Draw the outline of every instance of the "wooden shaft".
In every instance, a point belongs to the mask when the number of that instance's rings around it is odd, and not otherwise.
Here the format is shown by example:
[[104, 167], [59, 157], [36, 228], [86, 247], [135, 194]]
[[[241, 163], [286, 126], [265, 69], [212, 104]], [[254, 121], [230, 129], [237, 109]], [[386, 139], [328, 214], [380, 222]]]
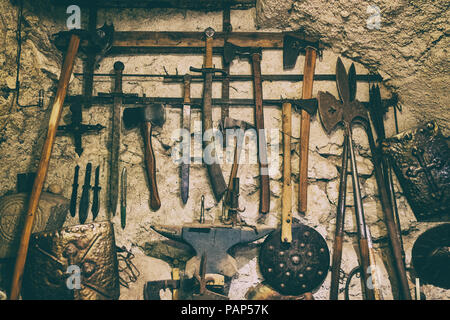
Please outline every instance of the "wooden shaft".
[[369, 261], [371, 265], [370, 271], [371, 275], [371, 280], [373, 285], [374, 297], [375, 300], [381, 300], [383, 299], [381, 291], [380, 284], [378, 280], [377, 270], [375, 266], [375, 252], [372, 246], [370, 244], [369, 247]]
[[[299, 165], [299, 186], [298, 209], [299, 213], [305, 214], [307, 209], [307, 190], [308, 186], [307, 182], [308, 174], [308, 164], [310, 125], [310, 117], [309, 113], [302, 109], [301, 114], [300, 144]], [[302, 99], [308, 99], [312, 98], [312, 93], [316, 59], [317, 54], [315, 48], [307, 47], [306, 52], [304, 70], [304, 77], [302, 91]]]
[[[390, 202], [386, 187], [386, 182], [382, 170], [382, 159], [376, 147], [371, 126], [365, 129], [368, 137], [370, 148], [371, 148], [375, 174], [378, 190], [380, 195], [381, 203], [390, 242], [390, 247], [392, 251], [397, 278], [399, 282], [400, 298], [406, 300], [412, 300], [411, 293], [409, 287], [405, 263], [403, 258], [401, 240], [401, 233], [398, 232], [398, 226], [395, 221], [392, 203]], [[395, 202], [394, 198], [391, 202]]]
[[213, 50], [213, 37], [206, 37], [206, 41], [205, 56], [205, 68], [212, 68], [213, 66], [212, 62]]
[[261, 55], [258, 53], [254, 53], [251, 58], [252, 60], [252, 67], [254, 84], [255, 114], [255, 122], [257, 131], [258, 143], [258, 161], [260, 169], [260, 212], [264, 214], [268, 213], [270, 209], [270, 185], [268, 169], [267, 146], [264, 127], [263, 100], [261, 70]]
[[291, 136], [292, 132], [291, 117], [292, 116], [291, 111], [292, 110], [291, 103], [283, 103], [282, 108], [282, 120], [283, 142], [283, 178], [282, 201], [282, 213], [281, 236], [281, 241], [287, 243], [292, 243], [292, 196], [291, 173]]
[[305, 293], [303, 294], [304, 300], [315, 300], [313, 294], [310, 292]]
[[336, 218], [336, 223], [335, 236], [333, 246], [333, 251], [331, 272], [330, 293], [330, 300], [338, 300], [339, 288], [340, 272], [343, 244], [346, 198], [347, 182], [348, 160], [348, 135], [344, 134], [344, 139], [342, 157], [342, 161], [340, 177], [339, 194]]
[[187, 74], [184, 77], [184, 92], [183, 96], [184, 100], [183, 99], [184, 104], [190, 104], [191, 102], [191, 79], [192, 79], [191, 75]]
[[157, 210], [160, 208], [161, 204], [157, 187], [156, 176], [156, 164], [154, 152], [152, 146], [151, 136], [152, 132], [152, 125], [150, 121], [144, 121], [142, 125], [144, 141], [145, 153], [145, 159], [147, 172], [149, 180], [150, 202], [150, 206], [153, 210]]
[[238, 169], [239, 165], [239, 161], [241, 149], [238, 145], [239, 141], [238, 137], [236, 137], [235, 140], [236, 144], [234, 152], [234, 157], [232, 166], [229, 179], [225, 202], [226, 205], [231, 205], [231, 196], [233, 189], [233, 181], [237, 176]]
[[375, 300], [375, 295], [373, 283], [371, 280], [372, 276], [371, 272], [370, 255], [368, 243], [367, 239], [359, 239], [359, 244], [361, 264], [361, 278], [363, 282], [363, 286], [365, 293], [365, 298], [368, 300]]
[[25, 222], [23, 228], [13, 274], [10, 295], [10, 300], [18, 300], [21, 288], [23, 275], [31, 233], [42, 190], [46, 177], [56, 133], [60, 119], [69, 81], [71, 76], [76, 55], [78, 51], [80, 40], [79, 36], [72, 34], [65, 57], [64, 63], [61, 70], [55, 100], [53, 104], [50, 116], [47, 134], [42, 150], [38, 169], [29, 201]]
[[[180, 269], [178, 268], [173, 268], [172, 271], [172, 280], [180, 280]], [[172, 300], [179, 300], [179, 290], [177, 289], [173, 289], [172, 294]]]
[[[112, 49], [113, 53], [120, 50], [125, 51], [127, 49], [160, 47], [197, 48], [205, 47], [202, 38], [203, 32], [179, 32], [169, 31], [165, 32], [157, 31], [118, 31], [114, 33]], [[216, 32], [214, 38], [213, 47], [223, 48], [225, 40], [241, 47], [247, 47], [273, 49], [283, 49], [283, 41], [285, 35], [290, 35], [303, 37], [307, 42], [317, 42], [317, 38], [307, 36], [298, 32], [257, 32], [255, 35], [255, 32]]]
[[[203, 145], [204, 157], [210, 157], [210, 159], [205, 159], [208, 172], [213, 192], [217, 201], [221, 200], [227, 188], [220, 165], [218, 162], [215, 146], [215, 140], [212, 136], [211, 146], [207, 141], [203, 140]], [[213, 129], [212, 110], [212, 72], [204, 72], [203, 102], [202, 115], [202, 121], [203, 137], [209, 132], [210, 134]], [[214, 30], [205, 30], [206, 37], [205, 46], [205, 63], [204, 67], [207, 69], [212, 67], [212, 41], [214, 34]], [[210, 154], [206, 156], [205, 152], [206, 148], [210, 148]]]

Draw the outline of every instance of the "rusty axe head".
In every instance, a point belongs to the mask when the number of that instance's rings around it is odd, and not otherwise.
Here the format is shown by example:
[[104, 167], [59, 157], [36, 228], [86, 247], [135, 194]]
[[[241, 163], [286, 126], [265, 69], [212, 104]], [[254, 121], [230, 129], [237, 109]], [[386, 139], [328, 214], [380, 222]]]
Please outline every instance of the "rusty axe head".
[[283, 68], [285, 70], [294, 68], [298, 57], [300, 54], [305, 55], [307, 47], [312, 47], [318, 50], [319, 56], [320, 58], [322, 54], [321, 47], [319, 41], [315, 41], [307, 40], [304, 36], [300, 35], [292, 34], [285, 34], [283, 38]]
[[229, 42], [225, 42], [224, 49], [224, 61], [228, 64], [236, 58], [234, 57], [244, 58], [248, 58], [252, 55], [256, 53], [257, 54], [261, 54], [261, 48], [241, 47], [233, 44]]
[[72, 34], [77, 34], [81, 38], [80, 51], [85, 54], [95, 54], [96, 58], [96, 63], [98, 63], [103, 57], [111, 48], [113, 43], [114, 35], [114, 25], [105, 23], [103, 26], [95, 30], [95, 32], [91, 32], [87, 30], [79, 29], [73, 29], [69, 31], [62, 31], [52, 36], [52, 41], [57, 48], [62, 51], [66, 49]]
[[143, 122], [150, 122], [156, 126], [162, 126], [165, 121], [165, 110], [163, 104], [153, 104], [149, 105], [146, 105], [142, 107], [134, 108], [128, 108], [124, 110], [123, 115], [123, 121], [125, 129], [131, 129], [137, 126]]

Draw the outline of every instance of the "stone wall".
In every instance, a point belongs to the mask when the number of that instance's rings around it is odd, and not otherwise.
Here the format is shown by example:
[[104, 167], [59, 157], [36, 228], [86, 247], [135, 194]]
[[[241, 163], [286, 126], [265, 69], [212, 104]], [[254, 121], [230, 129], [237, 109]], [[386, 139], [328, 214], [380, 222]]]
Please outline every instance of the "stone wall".
[[[231, 12], [233, 31], [276, 31], [303, 28], [313, 34], [320, 34], [329, 48], [316, 66], [316, 74], [334, 74], [337, 56], [344, 56], [343, 62], [347, 68], [355, 61], [357, 74], [366, 74], [375, 67], [388, 80], [382, 88], [383, 98], [389, 98], [393, 90], [397, 92], [403, 105], [399, 118], [400, 130], [410, 128], [425, 118], [437, 118], [445, 128], [448, 124], [448, 113], [438, 111], [438, 107], [445, 111], [448, 94], [446, 78], [441, 74], [431, 75], [429, 71], [445, 67], [444, 59], [439, 59], [446, 47], [445, 26], [438, 14], [443, 6], [431, 1], [423, 6], [435, 8], [435, 19], [427, 23], [431, 29], [434, 21], [444, 27], [431, 36], [425, 33], [418, 40], [407, 32], [400, 37], [391, 36], [398, 24], [389, 22], [389, 14], [404, 17], [416, 7], [407, 8], [399, 1], [392, 4], [382, 23], [387, 25], [378, 31], [368, 30], [356, 19], [366, 19], [365, 9], [348, 1], [332, 2], [343, 10], [337, 16], [335, 7], [325, 1], [302, 2], [263, 0], [253, 9]], [[221, 204], [216, 202], [208, 183], [206, 168], [200, 164], [191, 165], [190, 199], [184, 207], [179, 194], [179, 168], [171, 159], [172, 152], [180, 145], [173, 133], [181, 125], [181, 108], [167, 108], [167, 120], [162, 128], [154, 128], [153, 144], [156, 154], [158, 184], [162, 205], [155, 213], [149, 207], [149, 195], [145, 173], [142, 138], [138, 130], [122, 131], [120, 166], [128, 170], [128, 216], [126, 230], [120, 229], [120, 216], [113, 217], [117, 244], [133, 251], [140, 277], [127, 288], [121, 287], [121, 299], [141, 299], [145, 281], [170, 278], [171, 261], [155, 258], [164, 254], [163, 238], [150, 229], [153, 224], [181, 225], [199, 218], [201, 195], [205, 196], [206, 220], [218, 219], [221, 214]], [[65, 29], [66, 8], [53, 8], [45, 1], [34, 1], [35, 6], [26, 3], [24, 11], [21, 104], [35, 103], [39, 88], [45, 90], [44, 110], [36, 108], [22, 109], [14, 105], [12, 95], [0, 98], [0, 195], [15, 191], [17, 173], [36, 171], [61, 64], [61, 54], [50, 43], [50, 35]], [[317, 114], [311, 121], [311, 135], [309, 148], [308, 195], [308, 211], [304, 217], [297, 214], [297, 184], [294, 184], [293, 212], [295, 218], [319, 231], [332, 249], [343, 138], [343, 129], [338, 129], [329, 136], [324, 132]], [[66, 198], [70, 198], [74, 167], [80, 165], [80, 185], [87, 162], [101, 166], [101, 207], [98, 220], [107, 219], [106, 209], [111, 115], [111, 106], [95, 106], [83, 112], [83, 122], [107, 127], [100, 134], [83, 136], [84, 151], [81, 157], [76, 154], [71, 137], [61, 136], [56, 139], [44, 189], [53, 184], [60, 185]], [[271, 210], [265, 219], [260, 219], [258, 212], [259, 195], [258, 164], [242, 164], [238, 172], [241, 182], [240, 205], [246, 209], [242, 216], [247, 223], [263, 227], [277, 227], [280, 222], [282, 175], [281, 109], [267, 106], [264, 111], [266, 128], [275, 130], [268, 142], [272, 150], [280, 149], [271, 155]], [[221, 13], [170, 9], [136, 10], [105, 10], [99, 12], [99, 26], [105, 22], [113, 22], [117, 31], [202, 31], [209, 26], [221, 31]], [[354, 128], [354, 136], [366, 219], [373, 237], [382, 280], [384, 298], [393, 299], [389, 275], [387, 237], [366, 136], [362, 128]], [[138, 56], [105, 57], [97, 72], [112, 73], [114, 62], [121, 60], [125, 65], [124, 73], [186, 74], [191, 66], [201, 66], [203, 57], [195, 55], [150, 55]], [[0, 0], [0, 87], [15, 87], [16, 28], [17, 8], [6, 0]], [[249, 245], [232, 250], [237, 262], [238, 272], [231, 281], [230, 299], [245, 299], [247, 291], [262, 281], [257, 265], [258, 245]], [[162, 83], [161, 79], [126, 77], [123, 86], [123, 92], [149, 96], [182, 97], [181, 83]], [[432, 225], [417, 222], [396, 181], [397, 198], [408, 266], [412, 247], [417, 236]], [[357, 263], [355, 218], [353, 212], [352, 188], [350, 178], [348, 184], [345, 237], [342, 267], [347, 274]], [[264, 99], [300, 98], [302, 83], [263, 82]], [[263, 51], [262, 74], [282, 74], [282, 52], [277, 50]], [[252, 82], [232, 82], [230, 92], [231, 98], [253, 98]], [[449, 299], [450, 292], [428, 285], [423, 288], [428, 299]], [[229, 116], [253, 122], [253, 108], [231, 108]], [[231, 66], [231, 74], [252, 74], [248, 62], [235, 59]], [[292, 179], [298, 179], [298, 140], [292, 139]], [[112, 79], [100, 77], [95, 80], [94, 93], [111, 91]], [[313, 97], [319, 90], [328, 91], [337, 96], [336, 83], [314, 82]], [[69, 94], [82, 94], [82, 77], [72, 76]], [[330, 274], [315, 295], [315, 299], [328, 299]], [[358, 83], [357, 100], [368, 101], [368, 84]], [[293, 113], [293, 137], [299, 137], [300, 115]], [[304, 58], [300, 56], [294, 69], [285, 73], [303, 73]], [[385, 124], [390, 134], [394, 132], [392, 109], [387, 115]], [[199, 132], [200, 111], [195, 109], [192, 116], [195, 131]], [[201, 97], [202, 83], [193, 83], [192, 97]], [[356, 280], [351, 289], [352, 299], [361, 298]], [[416, 89], [421, 83], [426, 85], [430, 93], [422, 96]], [[189, 257], [189, 251], [181, 249], [176, 252], [180, 261]], [[231, 168], [231, 160], [222, 166], [226, 182]], [[384, 35], [384, 42], [369, 41], [374, 33]], [[213, 85], [213, 97], [220, 97], [220, 82]], [[66, 106], [61, 122], [69, 122], [70, 111]], [[220, 109], [215, 107], [213, 116], [216, 125], [220, 117]], [[73, 72], [82, 72], [82, 61], [78, 59]], [[78, 220], [69, 216], [65, 225], [77, 224]], [[221, 67], [221, 57], [214, 57], [214, 65]], [[401, 52], [402, 41], [411, 40]], [[395, 46], [387, 47], [388, 35]], [[419, 111], [427, 104], [430, 112]], [[433, 42], [431, 50], [423, 44]], [[83, 11], [83, 25], [88, 23]], [[400, 59], [408, 52], [410, 59]]]

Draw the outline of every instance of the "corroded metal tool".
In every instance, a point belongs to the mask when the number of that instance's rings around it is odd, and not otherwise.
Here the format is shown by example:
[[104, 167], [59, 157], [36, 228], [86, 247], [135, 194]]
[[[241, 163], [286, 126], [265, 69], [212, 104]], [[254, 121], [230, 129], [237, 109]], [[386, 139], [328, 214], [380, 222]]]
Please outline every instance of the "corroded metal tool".
[[144, 150], [146, 170], [149, 181], [150, 201], [150, 208], [157, 211], [161, 206], [161, 202], [158, 191], [156, 176], [156, 162], [152, 144], [152, 132], [153, 126], [162, 126], [165, 121], [165, 107], [161, 104], [156, 104], [152, 105], [147, 105], [143, 107], [126, 109], [123, 113], [123, 120], [125, 129], [130, 129], [136, 126], [141, 126], [141, 129], [144, 140]]
[[[366, 224], [360, 188], [352, 137], [352, 126], [356, 123], [361, 123], [364, 127], [368, 122], [368, 116], [367, 112], [361, 103], [355, 99], [356, 93], [356, 74], [354, 64], [351, 66], [348, 75], [340, 58], [337, 58], [336, 71], [337, 87], [341, 101], [337, 100], [333, 95], [328, 92], [319, 92], [318, 97], [318, 106], [319, 112], [323, 126], [328, 134], [341, 122], [344, 126], [345, 142], [348, 142], [348, 146], [352, 175], [352, 180], [358, 236], [359, 240], [358, 244], [360, 253], [363, 285], [366, 299], [372, 300], [381, 298], [379, 290], [375, 285], [376, 278], [373, 274], [375, 270], [374, 252], [371, 246], [371, 237], [369, 229]], [[335, 241], [334, 254], [339, 255], [339, 251], [342, 251], [342, 244], [337, 238]], [[340, 272], [336, 265], [332, 267], [334, 273]], [[339, 229], [343, 228], [343, 220], [339, 216], [336, 221], [342, 221], [342, 224]], [[335, 292], [329, 296], [336, 299], [337, 293]], [[340, 277], [335, 274], [331, 277], [336, 280]], [[332, 289], [337, 290], [337, 285], [334, 285]], [[336, 259], [333, 263], [339, 263]], [[342, 213], [340, 209], [337, 214]], [[344, 158], [347, 155], [343, 153]], [[337, 247], [338, 243], [341, 248]]]
[[270, 184], [267, 153], [267, 145], [265, 132], [263, 106], [263, 96], [261, 72], [261, 65], [262, 53], [260, 48], [250, 48], [240, 47], [228, 42], [224, 45], [224, 60], [229, 63], [237, 56], [249, 59], [251, 63], [253, 76], [253, 85], [255, 109], [255, 126], [257, 131], [258, 143], [258, 162], [260, 170], [260, 206], [259, 211], [264, 214], [268, 213], [270, 210]]
[[123, 103], [122, 76], [124, 65], [122, 62], [118, 61], [114, 63], [114, 70], [115, 74], [113, 106], [112, 125], [111, 133], [112, 137], [111, 148], [109, 174], [109, 181], [108, 186], [109, 190], [108, 195], [108, 209], [110, 214], [115, 215], [117, 209], [119, 180], [119, 161], [120, 147], [121, 125], [121, 118]]
[[92, 164], [88, 163], [86, 167], [84, 184], [82, 188], [82, 192], [80, 200], [79, 211], [79, 220], [80, 224], [84, 224], [87, 218], [90, 202], [90, 194], [91, 186], [90, 184], [91, 180], [91, 176]]
[[100, 206], [100, 191], [101, 189], [99, 179], [100, 181], [100, 166], [97, 166], [95, 172], [95, 180], [93, 188], [92, 186], [93, 194], [93, 198], [91, 211], [92, 213], [93, 220], [94, 222], [97, 217], [99, 212]]
[[[212, 59], [213, 39], [215, 32], [213, 28], [207, 28], [205, 31], [205, 62], [203, 68], [198, 68], [190, 67], [190, 70], [194, 72], [202, 72], [204, 79], [202, 115], [203, 129], [203, 135], [207, 134], [210, 138], [210, 143], [207, 144], [204, 137], [204, 153], [203, 158], [206, 164], [212, 188], [216, 201], [220, 201], [224, 194], [227, 188], [215, 149], [215, 140], [213, 132], [212, 107], [212, 80], [213, 74], [218, 73], [226, 74], [225, 70], [214, 68], [213, 66]], [[205, 153], [205, 149], [209, 149], [209, 153]]]
[[184, 99], [182, 109], [182, 126], [186, 133], [189, 132], [189, 136], [184, 136], [182, 143], [182, 153], [184, 157], [181, 164], [181, 197], [184, 205], [186, 204], [189, 196], [189, 176], [191, 156], [190, 157], [191, 151], [191, 124], [190, 126], [191, 118], [191, 99], [190, 95], [191, 81], [191, 75], [187, 74], [184, 77]]

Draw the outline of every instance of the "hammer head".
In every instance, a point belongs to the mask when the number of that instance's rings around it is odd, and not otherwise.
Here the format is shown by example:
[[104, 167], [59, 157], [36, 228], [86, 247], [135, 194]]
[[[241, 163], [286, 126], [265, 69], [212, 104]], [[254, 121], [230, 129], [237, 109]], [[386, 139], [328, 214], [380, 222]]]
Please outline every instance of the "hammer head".
[[261, 53], [261, 49], [259, 48], [255, 48], [241, 47], [233, 44], [229, 42], [225, 42], [224, 49], [224, 59], [225, 63], [229, 64], [237, 56], [241, 58], [247, 58], [256, 53]]
[[162, 126], [165, 121], [165, 109], [163, 104], [152, 104], [150, 105], [146, 105], [142, 107], [134, 108], [128, 108], [124, 110], [123, 115], [123, 121], [125, 129], [130, 129], [135, 127], [143, 122], [150, 122], [154, 125], [158, 126]]

